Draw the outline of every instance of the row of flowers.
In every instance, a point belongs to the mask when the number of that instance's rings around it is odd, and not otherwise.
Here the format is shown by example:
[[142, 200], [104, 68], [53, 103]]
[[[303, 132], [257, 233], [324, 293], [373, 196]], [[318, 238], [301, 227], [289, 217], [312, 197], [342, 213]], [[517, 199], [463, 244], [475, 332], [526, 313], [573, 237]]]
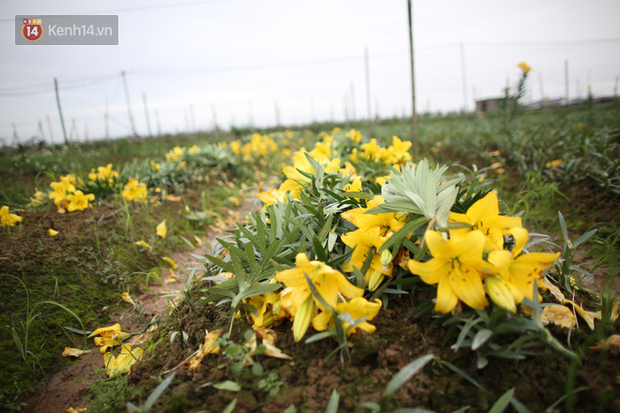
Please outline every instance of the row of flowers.
[[[222, 243], [226, 248], [221, 256], [208, 256], [207, 268], [212, 280], [219, 279], [218, 285], [207, 289], [207, 302], [227, 296], [250, 295], [242, 300], [253, 308], [241, 307], [256, 328], [269, 327], [290, 319], [295, 340], [300, 341], [311, 326], [318, 332], [340, 328], [349, 335], [360, 329], [372, 334], [377, 328], [369, 323], [390, 300], [390, 289], [405, 293], [402, 280], [412, 278], [428, 284], [436, 312], [458, 314], [466, 309], [483, 310], [493, 306], [509, 313], [529, 314], [531, 302], [538, 301], [538, 289], [546, 289], [543, 274], [559, 257], [559, 253], [527, 251], [529, 233], [522, 225], [521, 218], [500, 214], [497, 194], [489, 191], [478, 191], [461, 177], [446, 179], [446, 166], [430, 167], [426, 160], [412, 165], [409, 153], [410, 143], [393, 136], [391, 145], [383, 147], [374, 139], [363, 144], [360, 132], [335, 130], [332, 134], [324, 134], [311, 150], [302, 149], [293, 154], [293, 165], [283, 167], [283, 184], [258, 194], [264, 205], [263, 210]], [[287, 241], [279, 252], [272, 247], [273, 258], [263, 256], [264, 242], [248, 235], [260, 236], [274, 219], [300, 229], [291, 239], [284, 229], [269, 242], [274, 243], [279, 238]], [[278, 261], [273, 265], [261, 263], [262, 274], [256, 275], [257, 267], [241, 256], [241, 249], [247, 250], [249, 243], [257, 252], [254, 259]], [[270, 290], [266, 293], [252, 294], [238, 286], [249, 282], [256, 286], [256, 291]], [[293, 218], [285, 218], [290, 209]]]

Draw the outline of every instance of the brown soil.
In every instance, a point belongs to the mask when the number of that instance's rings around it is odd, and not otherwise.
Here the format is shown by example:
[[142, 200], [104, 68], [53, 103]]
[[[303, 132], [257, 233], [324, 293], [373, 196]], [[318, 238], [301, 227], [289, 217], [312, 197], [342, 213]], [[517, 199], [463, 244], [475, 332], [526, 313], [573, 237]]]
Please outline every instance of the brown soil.
[[[204, 341], [205, 329], [225, 328], [230, 320], [227, 309], [211, 305], [201, 306], [193, 313], [184, 304], [177, 313], [179, 326], [191, 336], [187, 346], [163, 340], [158, 348], [136, 365], [130, 375], [130, 382], [146, 390], [138, 403], [143, 402], [167, 371], [175, 368], [176, 376], [170, 387], [159, 399], [153, 411], [172, 412], [222, 411], [236, 398], [236, 412], [282, 412], [291, 405], [304, 412], [324, 412], [333, 389], [340, 393], [340, 411], [359, 411], [360, 404], [371, 401], [380, 402], [386, 385], [399, 370], [418, 357], [427, 354], [432, 354], [459, 367], [481, 384], [481, 391], [458, 374], [436, 362], [428, 364], [424, 370], [404, 385], [387, 405], [394, 407], [420, 407], [439, 412], [451, 412], [468, 405], [472, 411], [488, 411], [501, 394], [515, 386], [515, 397], [532, 411], [541, 411], [557, 402], [564, 395], [569, 361], [546, 349], [537, 349], [539, 355], [518, 361], [494, 358], [484, 370], [476, 370], [473, 353], [467, 350], [455, 352], [444, 344], [445, 330], [440, 326], [435, 326], [431, 319], [414, 321], [408, 317], [413, 308], [409, 300], [390, 300], [389, 308], [381, 311], [373, 322], [379, 329], [372, 335], [360, 332], [351, 338], [351, 362], [342, 361], [338, 355], [325, 359], [336, 347], [335, 341], [325, 340], [310, 344], [295, 343], [290, 332], [290, 323], [286, 322], [275, 328], [280, 337], [276, 344], [283, 352], [293, 357], [292, 361], [258, 357], [266, 371], [276, 371], [281, 385], [280, 392], [273, 398], [257, 387], [257, 378], [242, 379], [231, 374], [230, 365], [224, 355], [208, 355], [194, 372], [181, 363]], [[581, 389], [575, 396], [575, 411], [590, 412], [601, 411], [600, 396], [604, 393], [609, 397], [620, 398], [620, 389], [616, 383], [618, 354], [605, 353], [605, 365], [598, 364], [599, 354], [589, 350], [583, 361], [583, 370], [578, 371], [575, 387]], [[210, 385], [225, 380], [237, 381], [243, 388], [237, 392], [218, 390]], [[240, 320], [234, 330], [238, 341], [248, 325]], [[619, 400], [606, 406], [612, 410], [620, 407]], [[561, 338], [564, 333], [556, 331]]]
[[[24, 413], [35, 413], [62, 412], [70, 407], [75, 409], [88, 406], [87, 391], [94, 382], [107, 378], [107, 375], [100, 370], [103, 366], [103, 357], [98, 348], [89, 340], [92, 351], [77, 358], [71, 358], [71, 364], [45, 380], [29, 398], [21, 403]], [[161, 295], [181, 292], [191, 269], [198, 266], [197, 258], [209, 252], [207, 246], [203, 245], [190, 252], [178, 252], [170, 256], [178, 265], [180, 277], [174, 283], [167, 283], [163, 286], [152, 279], [147, 287], [144, 283], [139, 286], [140, 295], [131, 297], [141, 305], [142, 318], [129, 303], [122, 309], [109, 315], [112, 324], [119, 321], [123, 330], [136, 335], [127, 340], [127, 344], [142, 344], [150, 338], [139, 334], [141, 330], [159, 314], [165, 314], [170, 307], [169, 300]], [[237, 211], [227, 210], [224, 222], [242, 222], [244, 215], [257, 209], [255, 193], [252, 193]], [[50, 214], [42, 217], [41, 222], [50, 221], [45, 227], [64, 228], [58, 221], [67, 219], [67, 215], [59, 216]], [[223, 228], [210, 228], [204, 239], [214, 247], [217, 237], [222, 234]], [[106, 213], [102, 213], [91, 219], [106, 217]], [[163, 267], [161, 273], [167, 275], [168, 269]], [[71, 225], [66, 225], [68, 231]], [[114, 210], [107, 213], [112, 214]]]

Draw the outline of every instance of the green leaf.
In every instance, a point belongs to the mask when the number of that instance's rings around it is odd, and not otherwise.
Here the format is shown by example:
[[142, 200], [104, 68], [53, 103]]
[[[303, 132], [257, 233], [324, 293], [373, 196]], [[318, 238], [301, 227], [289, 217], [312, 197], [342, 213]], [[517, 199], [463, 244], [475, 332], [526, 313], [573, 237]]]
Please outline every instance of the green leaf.
[[493, 334], [493, 331], [488, 329], [480, 329], [475, 335], [472, 342], [471, 349], [475, 351], [479, 348], [491, 338]]
[[326, 408], [325, 413], [338, 413], [339, 401], [340, 396], [336, 389], [334, 389], [331, 395], [330, 399]]
[[308, 338], [305, 342], [307, 344], [309, 344], [313, 342], [319, 341], [325, 338], [330, 337], [333, 335], [331, 332], [327, 331], [319, 333], [318, 333]]
[[514, 394], [515, 388], [513, 387], [503, 394], [494, 404], [489, 411], [489, 413], [501, 413], [506, 409], [509, 404], [513, 394]]
[[353, 192], [344, 192], [341, 194], [348, 198], [357, 198], [369, 200], [374, 198], [374, 196], [375, 195], [364, 192], [355, 192], [351, 191]]
[[464, 371], [457, 367], [453, 364], [447, 361], [442, 360], [441, 359], [440, 364], [444, 365], [468, 381], [479, 389], [482, 389], [481, 385], [474, 379]]
[[224, 413], [231, 413], [233, 412], [237, 402], [237, 398], [236, 398], [221, 412]]
[[70, 327], [66, 326], [62, 327], [74, 333], [82, 335], [88, 335], [92, 333], [92, 331], [86, 331]]
[[380, 253], [387, 249], [389, 249], [396, 245], [400, 246], [405, 238], [410, 234], [417, 228], [427, 223], [429, 221], [424, 217], [419, 217], [415, 219], [410, 219], [403, 227], [392, 235], [381, 247], [377, 252]]
[[174, 372], [171, 374], [157, 386], [149, 396], [145, 402], [142, 408], [142, 413], [148, 413], [155, 403], [159, 398], [164, 391], [168, 388], [175, 376]]
[[413, 361], [401, 369], [390, 381], [386, 387], [384, 394], [389, 397], [394, 395], [399, 388], [405, 383], [414, 375], [424, 367], [429, 361], [433, 360], [434, 356], [435, 355], [430, 354], [422, 356]]
[[282, 412], [284, 413], [297, 413], [297, 410], [293, 403], [287, 409]]

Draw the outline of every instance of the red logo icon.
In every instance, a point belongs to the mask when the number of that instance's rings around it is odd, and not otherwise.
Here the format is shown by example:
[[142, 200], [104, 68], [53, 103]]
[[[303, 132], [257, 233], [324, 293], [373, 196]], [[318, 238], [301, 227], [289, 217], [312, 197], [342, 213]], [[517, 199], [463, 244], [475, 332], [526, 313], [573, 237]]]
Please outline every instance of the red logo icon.
[[43, 28], [41, 19], [23, 19], [22, 34], [27, 41], [36, 41], [42, 37], [43, 33]]

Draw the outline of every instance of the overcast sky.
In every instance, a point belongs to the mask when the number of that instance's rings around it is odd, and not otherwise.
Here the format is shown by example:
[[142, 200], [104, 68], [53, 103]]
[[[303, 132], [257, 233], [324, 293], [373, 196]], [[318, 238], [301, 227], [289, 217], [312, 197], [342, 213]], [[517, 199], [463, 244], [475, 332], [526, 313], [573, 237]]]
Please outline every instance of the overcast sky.
[[[102, 138], [105, 134], [104, 114], [107, 100], [110, 136], [122, 136], [132, 134], [120, 72], [126, 71], [132, 112], [138, 134], [148, 134], [143, 95], [147, 97], [152, 132], [172, 132], [212, 128], [214, 111], [220, 127], [276, 124], [276, 104], [282, 125], [345, 118], [345, 101], [350, 117], [367, 118], [368, 108], [364, 59], [365, 47], [369, 54], [370, 101], [372, 114], [384, 117], [411, 113], [407, 0], [215, 0], [176, 2], [171, 0], [95, 1], [1, 0], [0, 15], [0, 138], [11, 144], [14, 124], [22, 142], [36, 134], [41, 121], [45, 139], [50, 141], [49, 118], [55, 143], [63, 140], [52, 80], [58, 78], [62, 106], [68, 131], [81, 140]], [[620, 1], [616, 0], [415, 0], [414, 5], [415, 68], [418, 112], [455, 111], [474, 108], [474, 98], [501, 96], [508, 82], [513, 87], [521, 74], [516, 64], [525, 60], [532, 68], [527, 99], [539, 100], [541, 96], [563, 97], [565, 92], [564, 62], [568, 60], [570, 97], [585, 96], [589, 83], [595, 95], [613, 95], [620, 71]], [[14, 40], [14, 16], [19, 14], [110, 14], [119, 15], [119, 46], [16, 46]]]

